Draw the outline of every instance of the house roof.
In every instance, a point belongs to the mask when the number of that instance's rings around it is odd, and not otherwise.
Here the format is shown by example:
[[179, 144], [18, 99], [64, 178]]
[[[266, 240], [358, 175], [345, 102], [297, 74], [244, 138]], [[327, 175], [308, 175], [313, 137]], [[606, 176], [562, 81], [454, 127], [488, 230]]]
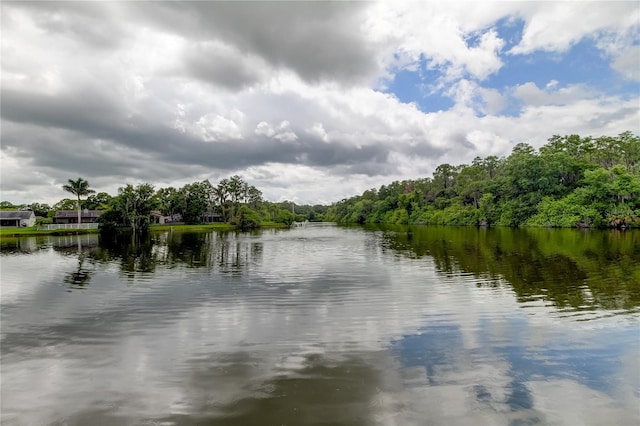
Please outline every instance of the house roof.
[[33, 212], [34, 211], [0, 211], [0, 219], [5, 220], [16, 220], [29, 219], [35, 216]]
[[[77, 218], [77, 210], [62, 210], [60, 211], [56, 211], [55, 218]], [[96, 218], [100, 216], [103, 212], [99, 210], [88, 210], [84, 209], [86, 210], [81, 210], [81, 218]]]

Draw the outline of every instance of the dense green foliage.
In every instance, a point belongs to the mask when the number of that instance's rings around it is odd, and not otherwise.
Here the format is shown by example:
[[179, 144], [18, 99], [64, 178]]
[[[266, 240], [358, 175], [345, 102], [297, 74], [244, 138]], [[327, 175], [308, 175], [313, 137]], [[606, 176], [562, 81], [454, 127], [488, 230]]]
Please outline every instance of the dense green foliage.
[[491, 156], [484, 158], [477, 157], [470, 165], [455, 166], [444, 164], [437, 167], [431, 178], [395, 182], [334, 204], [327, 212], [327, 220], [343, 223], [365, 223], [506, 226], [577, 227], [640, 227], [640, 138], [627, 131], [615, 137], [554, 136], [538, 151], [523, 143], [517, 144], [507, 158]]
[[[76, 200], [64, 198], [51, 207], [45, 204], [16, 205], [4, 200], [0, 204], [3, 209], [33, 209], [37, 216], [52, 217], [55, 211], [82, 208], [107, 211], [101, 221], [105, 229], [125, 225], [144, 232], [151, 222], [150, 212], [155, 209], [172, 223], [198, 224], [216, 222], [233, 223], [240, 227], [251, 227], [260, 222], [274, 222], [288, 225], [296, 221], [333, 221], [341, 223], [361, 223], [497, 226], [574, 227], [640, 227], [640, 138], [628, 131], [615, 137], [552, 136], [539, 151], [524, 143], [517, 144], [508, 157], [476, 157], [471, 164], [455, 166], [448, 164], [438, 166], [431, 177], [396, 182], [366, 191], [362, 195], [343, 200], [331, 206], [300, 206], [290, 202], [275, 203], [263, 200], [261, 191], [236, 175], [223, 179], [215, 186], [207, 180], [188, 184], [180, 188], [167, 187], [156, 190], [148, 183], [134, 188], [128, 185], [115, 197], [103, 192], [94, 194], [84, 179], [70, 180], [65, 189], [77, 196]], [[137, 198], [145, 187], [144, 203]]]
[[[136, 233], [145, 233], [152, 222], [152, 213], [165, 216], [169, 223], [199, 224], [217, 222], [227, 222], [241, 229], [252, 229], [260, 227], [262, 222], [273, 222], [289, 225], [295, 220], [301, 221], [321, 219], [327, 207], [319, 206], [296, 206], [292, 203], [273, 203], [263, 200], [261, 191], [246, 182], [238, 175], [222, 180], [215, 187], [208, 180], [187, 184], [178, 189], [172, 187], [162, 188], [156, 191], [151, 184], [142, 184], [134, 188], [130, 185], [120, 189], [117, 196], [111, 197], [104, 193], [96, 194], [95, 198], [91, 197], [87, 200], [99, 205], [107, 211], [98, 219], [103, 230], [111, 232], [120, 226], [130, 227]], [[306, 213], [293, 214], [296, 208]]]
[[72, 182], [77, 185], [81, 196], [92, 194], [85, 199], [76, 200], [64, 198], [52, 206], [38, 203], [15, 205], [8, 201], [0, 201], [0, 207], [4, 210], [33, 210], [35, 214], [47, 219], [39, 219], [39, 223], [51, 223], [56, 211], [76, 209], [79, 203], [82, 209], [100, 210], [104, 211], [98, 220], [102, 231], [112, 232], [121, 227], [131, 228], [136, 234], [145, 233], [153, 222], [152, 214], [164, 216], [167, 223], [175, 224], [180, 223], [194, 225], [218, 222], [230, 223], [241, 229], [258, 228], [262, 222], [290, 225], [295, 221], [322, 221], [328, 207], [320, 205], [297, 205], [289, 201], [276, 203], [263, 200], [261, 191], [246, 182], [239, 176], [235, 175], [221, 180], [215, 187], [209, 180], [187, 184], [180, 188], [168, 187], [155, 190], [151, 184], [142, 184], [135, 187], [129, 184], [119, 189], [118, 195], [112, 196], [104, 192], [96, 193], [88, 187], [88, 182], [80, 177], [77, 181], [69, 180], [69, 189], [77, 190], [71, 187]]
[[232, 223], [241, 228], [251, 228], [259, 226], [259, 222], [273, 222], [290, 225], [294, 220], [302, 221], [307, 220], [321, 220], [327, 207], [322, 206], [297, 206], [291, 202], [279, 203], [274, 203], [264, 200], [260, 190], [244, 181], [240, 176], [235, 175], [228, 178], [223, 179], [215, 186], [207, 180], [188, 184], [179, 189], [169, 187], [158, 190], [156, 194], [159, 204], [159, 209], [164, 215], [175, 216], [178, 220], [188, 224], [196, 224], [212, 222], [225, 222]]

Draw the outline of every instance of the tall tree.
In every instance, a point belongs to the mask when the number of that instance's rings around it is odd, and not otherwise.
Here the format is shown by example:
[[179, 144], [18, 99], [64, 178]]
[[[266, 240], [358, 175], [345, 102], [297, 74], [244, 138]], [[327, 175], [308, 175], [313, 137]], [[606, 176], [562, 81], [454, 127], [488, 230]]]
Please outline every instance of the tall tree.
[[101, 192], [87, 197], [84, 203], [85, 208], [92, 210], [105, 210], [109, 205], [113, 197], [105, 192]]
[[248, 202], [251, 206], [253, 209], [257, 209], [262, 201], [262, 192], [259, 190], [254, 186], [250, 185], [247, 190]]
[[80, 177], [76, 180], [69, 179], [67, 184], [63, 185], [62, 189], [77, 196], [77, 209], [78, 219], [77, 223], [80, 224], [81, 222], [81, 197], [91, 194], [95, 193], [95, 191], [89, 188], [89, 182]]
[[173, 218], [176, 213], [183, 215], [186, 208], [186, 201], [184, 197], [184, 193], [173, 187], [160, 188], [156, 193], [156, 197], [159, 203], [159, 207], [162, 213]]
[[185, 202], [185, 208], [182, 213], [184, 222], [188, 224], [197, 224], [202, 223], [203, 216], [207, 211], [209, 200], [208, 188], [210, 185], [207, 180], [202, 182], [194, 182], [181, 187], [180, 192], [184, 198]]
[[158, 206], [158, 202], [155, 193], [153, 185], [147, 183], [141, 184], [134, 187], [128, 183], [124, 188], [119, 188], [119, 193], [114, 202], [117, 209], [127, 225], [131, 227], [135, 237], [136, 233], [142, 234], [147, 231], [151, 222], [150, 217], [151, 212]]
[[32, 203], [30, 206], [31, 210], [33, 211], [36, 216], [47, 217], [48, 214], [51, 209], [51, 208], [48, 204], [40, 203]]

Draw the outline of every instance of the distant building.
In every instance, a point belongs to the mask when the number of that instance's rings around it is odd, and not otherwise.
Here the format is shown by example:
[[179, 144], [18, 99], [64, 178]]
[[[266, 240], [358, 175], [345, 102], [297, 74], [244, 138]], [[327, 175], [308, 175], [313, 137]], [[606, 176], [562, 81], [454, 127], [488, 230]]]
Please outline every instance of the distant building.
[[207, 223], [222, 222], [222, 217], [219, 213], [213, 212], [206, 212], [202, 217], [202, 221], [203, 223]]
[[168, 216], [163, 215], [161, 212], [157, 211], [153, 211], [150, 213], [151, 219], [151, 223], [154, 224], [165, 224], [167, 220]]
[[29, 227], [34, 226], [36, 221], [36, 217], [33, 211], [0, 211], [0, 226], [9, 228], [10, 227]]
[[150, 213], [151, 219], [151, 224], [161, 224], [178, 223], [182, 221], [182, 215], [178, 213], [171, 215], [167, 216], [162, 214], [161, 212], [156, 210]]
[[[78, 214], [77, 210], [64, 210], [60, 211], [56, 211], [53, 221], [54, 224], [74, 224], [78, 223]], [[97, 219], [103, 212], [99, 210], [89, 210], [85, 209], [81, 211], [81, 223], [96, 223]]]

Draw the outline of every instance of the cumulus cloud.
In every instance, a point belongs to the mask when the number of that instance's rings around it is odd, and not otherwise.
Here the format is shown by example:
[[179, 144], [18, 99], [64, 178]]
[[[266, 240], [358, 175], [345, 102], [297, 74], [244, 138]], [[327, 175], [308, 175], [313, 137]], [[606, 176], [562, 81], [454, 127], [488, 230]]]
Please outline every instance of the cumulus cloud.
[[250, 86], [263, 78], [264, 70], [267, 66], [259, 57], [244, 55], [238, 50], [230, 46], [215, 42], [203, 42], [187, 48], [184, 53], [184, 64], [187, 73], [198, 79], [232, 89], [240, 89], [246, 86]]
[[630, 80], [640, 81], [640, 46], [635, 45], [630, 47], [629, 47], [623, 52], [616, 56], [613, 62], [612, 67]]
[[273, 126], [265, 121], [258, 123], [255, 130], [255, 134], [259, 135], [263, 135], [271, 138], [276, 139], [282, 142], [292, 142], [298, 139], [297, 135], [292, 131], [290, 121], [285, 120], [281, 122], [277, 126]]
[[500, 113], [506, 104], [505, 98], [498, 90], [494, 89], [483, 88], [478, 84], [472, 81], [462, 79], [458, 82], [450, 86], [445, 93], [455, 101], [456, 105], [471, 108], [479, 114], [490, 114], [494, 115]]
[[192, 2], [187, 8], [181, 2], [158, 2], [152, 9], [143, 4], [132, 4], [135, 14], [163, 31], [170, 31], [195, 40], [224, 40], [240, 52], [257, 55], [274, 67], [284, 67], [295, 71], [302, 79], [310, 81], [325, 80], [340, 80], [351, 84], [376, 72], [375, 50], [360, 30], [360, 23], [366, 4], [341, 2], [256, 2], [240, 5], [230, 2]]
[[527, 54], [537, 50], [556, 51], [565, 51], [574, 44], [586, 37], [591, 38], [598, 38], [604, 35], [619, 34], [624, 34], [629, 31], [637, 31], [640, 20], [640, 16], [637, 5], [632, 2], [608, 2], [604, 8], [602, 3], [566, 2], [554, 3], [532, 3], [524, 5], [519, 14], [525, 21], [524, 29], [520, 43], [511, 49], [512, 54]]
[[[551, 135], [540, 132], [540, 120], [554, 124], [549, 133], [611, 134], [637, 128], [637, 95], [604, 92], [586, 82], [549, 84], [511, 78], [508, 84], [495, 85], [509, 71], [508, 62], [515, 54], [566, 50], [582, 39], [591, 38], [621, 78], [637, 79], [637, 47], [627, 48], [637, 41], [637, 10], [627, 4], [563, 4], [499, 2], [489, 4], [295, 2], [200, 2], [114, 3], [2, 2], [2, 161], [8, 171], [17, 163], [36, 180], [25, 186], [2, 169], [2, 193], [16, 202], [55, 201], [64, 196], [58, 189], [67, 178], [82, 175], [98, 190], [114, 191], [118, 185], [133, 181], [175, 186], [197, 179], [216, 179], [235, 173], [250, 176], [254, 169], [277, 174], [298, 173], [314, 177], [298, 188], [269, 184], [269, 180], [253, 182], [272, 199], [293, 198], [301, 202], [329, 201], [395, 180], [428, 176], [439, 163], [466, 163], [479, 154], [506, 155], [512, 145], [524, 139], [539, 146]], [[418, 103], [404, 103], [389, 88], [401, 72], [417, 72], [428, 71], [413, 90], [428, 87], [430, 94], [451, 98], [453, 107], [425, 113]], [[501, 22], [523, 22], [522, 40], [506, 40]], [[505, 116], [504, 111], [515, 102], [519, 113]], [[578, 26], [573, 16], [584, 12], [585, 20]], [[548, 34], [557, 30], [557, 39]]]
[[324, 127], [322, 123], [315, 122], [311, 127], [306, 130], [307, 133], [316, 137], [324, 142], [329, 142], [329, 136]]
[[[504, 65], [499, 55], [504, 42], [490, 25], [509, 11], [501, 6], [489, 8], [491, 14], [482, 13], [478, 4], [452, 4], [444, 6], [434, 3], [427, 3], [418, 8], [415, 4], [407, 2], [397, 4], [379, 3], [374, 10], [372, 20], [377, 22], [372, 27], [377, 36], [396, 46], [392, 64], [401, 68], [413, 65], [422, 59], [426, 60], [430, 68], [445, 69], [446, 81], [461, 77], [467, 74], [481, 80], [498, 71]], [[470, 36], [476, 36], [478, 41], [475, 45], [469, 42]]]
[[570, 104], [574, 102], [595, 97], [595, 92], [582, 85], [572, 85], [565, 87], [558, 87], [558, 81], [551, 81], [542, 89], [532, 82], [528, 82], [518, 86], [513, 89], [513, 93], [515, 97], [521, 100], [528, 106], [555, 105], [563, 105]]
[[225, 140], [242, 139], [243, 136], [238, 125], [233, 120], [217, 114], [208, 114], [201, 117], [197, 122], [197, 131], [205, 141], [214, 141]]

